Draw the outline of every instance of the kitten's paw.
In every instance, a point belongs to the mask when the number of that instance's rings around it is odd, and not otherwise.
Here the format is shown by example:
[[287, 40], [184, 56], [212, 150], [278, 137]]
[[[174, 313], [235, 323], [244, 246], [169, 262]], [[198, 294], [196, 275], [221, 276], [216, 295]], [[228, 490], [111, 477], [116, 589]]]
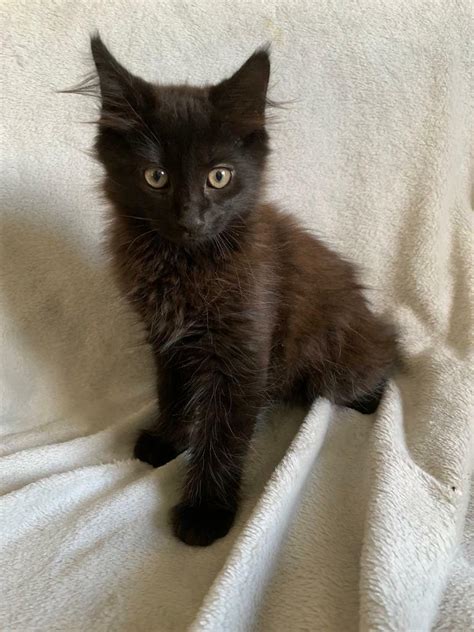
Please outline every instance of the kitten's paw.
[[184, 502], [174, 507], [172, 516], [174, 533], [180, 540], [189, 545], [196, 546], [207, 546], [213, 543], [217, 539], [224, 537], [230, 529], [234, 521], [235, 515], [235, 511], [228, 509], [207, 505], [194, 506]]
[[164, 441], [158, 436], [152, 432], [144, 430], [140, 434], [134, 448], [134, 457], [144, 462], [148, 463], [154, 467], [159, 467], [167, 463], [177, 457], [179, 452], [174, 446]]

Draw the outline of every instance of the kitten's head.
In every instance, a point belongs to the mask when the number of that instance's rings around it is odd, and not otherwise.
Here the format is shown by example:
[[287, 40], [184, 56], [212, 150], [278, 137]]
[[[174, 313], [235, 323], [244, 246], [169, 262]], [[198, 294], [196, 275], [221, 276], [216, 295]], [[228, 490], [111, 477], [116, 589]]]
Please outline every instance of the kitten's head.
[[98, 36], [91, 38], [91, 47], [98, 75], [101, 94], [101, 113], [96, 144], [97, 153], [106, 170], [106, 193], [120, 214], [141, 218], [166, 239], [186, 246], [208, 240], [244, 218], [257, 202], [268, 148], [265, 120], [266, 94], [270, 69], [268, 52], [262, 49], [255, 52], [235, 74], [217, 85], [202, 88], [151, 84], [133, 75], [117, 62]]

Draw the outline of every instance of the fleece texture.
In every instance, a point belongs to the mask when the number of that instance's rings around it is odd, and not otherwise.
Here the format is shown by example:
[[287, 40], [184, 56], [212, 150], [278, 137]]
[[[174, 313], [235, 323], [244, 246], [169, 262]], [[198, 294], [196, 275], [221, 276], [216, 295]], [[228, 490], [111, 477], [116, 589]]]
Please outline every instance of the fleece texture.
[[[474, 593], [472, 511], [466, 523], [473, 461], [472, 288], [472, 3], [468, 0], [421, 0], [344, 2], [297, 0], [194, 2], [143, 0], [76, 1], [2, 0], [2, 48], [0, 258], [0, 401], [1, 411], [0, 508], [0, 629], [11, 631], [228, 631], [473, 630]], [[219, 80], [234, 71], [257, 46], [271, 41], [273, 70], [270, 97], [288, 104], [275, 113], [268, 197], [299, 216], [305, 224], [357, 264], [375, 310], [389, 314], [399, 327], [406, 367], [391, 383], [377, 414], [368, 417], [318, 401], [304, 421], [302, 411], [278, 411], [258, 429], [247, 469], [242, 510], [229, 536], [206, 549], [189, 548], [172, 537], [168, 511], [178, 500], [183, 474], [183, 457], [156, 471], [131, 458], [134, 436], [156, 406], [152, 360], [136, 317], [117, 292], [102, 245], [107, 213], [97, 187], [101, 169], [87, 153], [93, 141], [95, 105], [83, 97], [58, 94], [92, 69], [87, 36], [96, 29], [127, 68], [149, 80], [198, 83]]]

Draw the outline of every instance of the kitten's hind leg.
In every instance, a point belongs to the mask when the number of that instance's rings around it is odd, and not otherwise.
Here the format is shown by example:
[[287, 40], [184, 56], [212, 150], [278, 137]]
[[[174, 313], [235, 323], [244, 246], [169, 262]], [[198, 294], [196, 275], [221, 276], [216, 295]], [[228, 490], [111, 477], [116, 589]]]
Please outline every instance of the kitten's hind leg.
[[317, 389], [313, 383], [309, 375], [303, 375], [296, 379], [281, 392], [275, 394], [275, 399], [285, 405], [309, 408], [318, 397]]
[[385, 380], [375, 389], [371, 393], [363, 395], [357, 399], [347, 404], [346, 407], [353, 409], [363, 414], [374, 414], [378, 408], [384, 392], [386, 384]]
[[[296, 406], [302, 406], [309, 409], [312, 404], [319, 396], [317, 387], [313, 383], [310, 378], [302, 379], [295, 383], [291, 391], [282, 398], [283, 403]], [[377, 409], [382, 398], [385, 389], [386, 381], [384, 380], [379, 386], [370, 393], [362, 395], [356, 399], [347, 403], [338, 401], [336, 403], [352, 409], [364, 414], [373, 414]]]
[[333, 330], [327, 341], [327, 357], [321, 372], [326, 391], [324, 395], [338, 405], [349, 407], [363, 414], [373, 414], [377, 409], [384, 392], [389, 377], [397, 366], [399, 354], [395, 330], [392, 325], [375, 316], [367, 309], [354, 322], [353, 326]]

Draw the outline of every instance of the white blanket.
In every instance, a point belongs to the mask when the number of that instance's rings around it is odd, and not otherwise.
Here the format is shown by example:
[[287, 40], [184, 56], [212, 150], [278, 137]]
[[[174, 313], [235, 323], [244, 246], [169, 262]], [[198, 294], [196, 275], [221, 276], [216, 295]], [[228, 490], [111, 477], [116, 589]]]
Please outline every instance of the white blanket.
[[[471, 71], [472, 7], [470, 0], [347, 2], [296, 0], [95, 1], [3, 0], [0, 262], [1, 384], [0, 629], [12, 631], [268, 630], [451, 630], [474, 629], [474, 588], [472, 526], [463, 534], [472, 468], [472, 276], [470, 75]], [[367, 417], [319, 401], [301, 425], [301, 411], [279, 413], [258, 430], [247, 473], [243, 507], [229, 536], [206, 549], [190, 548], [173, 538], [168, 523], [168, 510], [177, 502], [183, 473], [181, 457], [157, 471], [131, 458], [134, 435], [155, 406], [152, 363], [134, 314], [117, 294], [101, 244], [105, 210], [96, 186], [101, 170], [87, 154], [93, 139], [94, 104], [84, 98], [54, 93], [77, 82], [91, 67], [87, 35], [96, 28], [123, 64], [149, 80], [202, 82], [217, 80], [231, 73], [260, 43], [272, 42], [272, 98], [292, 101], [273, 127], [273, 155], [268, 194], [359, 265], [376, 309], [392, 314], [399, 327], [408, 368], [392, 382], [377, 415]]]

